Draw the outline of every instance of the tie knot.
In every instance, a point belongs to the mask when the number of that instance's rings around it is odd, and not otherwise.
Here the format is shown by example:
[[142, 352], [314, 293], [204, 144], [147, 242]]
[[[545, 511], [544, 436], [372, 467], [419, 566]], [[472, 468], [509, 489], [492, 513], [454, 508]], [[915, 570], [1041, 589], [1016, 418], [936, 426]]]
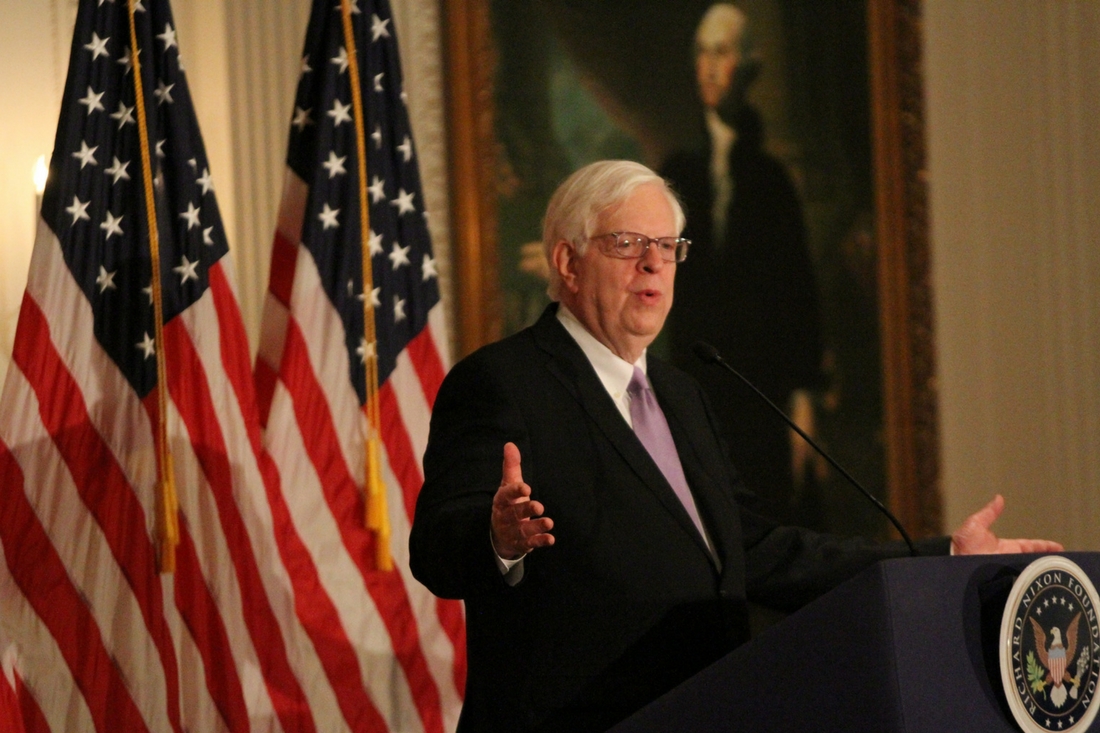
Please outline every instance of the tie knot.
[[632, 377], [627, 387], [627, 391], [632, 397], [643, 393], [650, 388], [645, 375], [639, 367], [635, 366]]

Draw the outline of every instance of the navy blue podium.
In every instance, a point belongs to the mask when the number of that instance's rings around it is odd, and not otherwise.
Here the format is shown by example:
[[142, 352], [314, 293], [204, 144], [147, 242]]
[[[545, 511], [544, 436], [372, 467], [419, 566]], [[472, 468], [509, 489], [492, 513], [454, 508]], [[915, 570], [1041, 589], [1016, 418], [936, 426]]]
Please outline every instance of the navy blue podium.
[[[997, 646], [1002, 612], [1014, 579], [1037, 555], [897, 559], [879, 563], [781, 622], [611, 729], [616, 733], [664, 733], [668, 731], [766, 733], [772, 731], [923, 731], [1018, 731], [1001, 687]], [[1100, 585], [1100, 553], [1065, 553]]]

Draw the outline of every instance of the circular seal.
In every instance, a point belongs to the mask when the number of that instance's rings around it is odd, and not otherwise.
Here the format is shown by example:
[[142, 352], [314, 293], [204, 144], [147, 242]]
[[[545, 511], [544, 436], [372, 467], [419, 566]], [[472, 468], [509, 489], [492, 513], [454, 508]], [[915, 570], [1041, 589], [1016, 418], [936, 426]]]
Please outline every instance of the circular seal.
[[1000, 633], [1000, 669], [1005, 694], [1016, 721], [1026, 733], [1086, 731], [1097, 715], [1100, 672], [1100, 599], [1092, 582], [1078, 565], [1061, 556], [1048, 556], [1035, 561], [1026, 567], [1014, 583], [1003, 614]]

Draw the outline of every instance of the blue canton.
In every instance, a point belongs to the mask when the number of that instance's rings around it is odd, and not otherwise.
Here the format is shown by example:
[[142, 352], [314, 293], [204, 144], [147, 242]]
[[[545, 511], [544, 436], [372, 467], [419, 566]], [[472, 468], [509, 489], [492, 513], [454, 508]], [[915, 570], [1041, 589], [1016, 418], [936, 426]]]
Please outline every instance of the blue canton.
[[[157, 385], [151, 267], [127, 1], [82, 0], [78, 11], [66, 85], [41, 215], [60, 242], [64, 259], [92, 307], [95, 336], [141, 398]], [[166, 323], [194, 303], [208, 287], [207, 269], [229, 251], [213, 191], [208, 164], [180, 58], [170, 6], [164, 0], [141, 0], [135, 11], [159, 233], [164, 318]]]
[[[426, 325], [429, 311], [440, 299], [417, 163], [403, 90], [396, 35], [387, 1], [353, 2], [352, 16], [364, 107], [370, 232], [366, 236], [372, 264], [373, 290], [365, 294], [363, 289], [357, 149], [348, 52], [345, 46], [340, 5], [333, 0], [316, 0], [316, 5], [331, 7], [331, 12], [314, 12], [308, 29], [291, 128], [287, 163], [309, 187], [301, 239], [315, 260], [325, 292], [343, 321], [349, 358], [350, 378], [362, 405], [365, 400], [365, 357], [376, 347], [380, 385], [394, 369], [398, 355]], [[364, 343], [364, 297], [374, 299], [377, 347]]]

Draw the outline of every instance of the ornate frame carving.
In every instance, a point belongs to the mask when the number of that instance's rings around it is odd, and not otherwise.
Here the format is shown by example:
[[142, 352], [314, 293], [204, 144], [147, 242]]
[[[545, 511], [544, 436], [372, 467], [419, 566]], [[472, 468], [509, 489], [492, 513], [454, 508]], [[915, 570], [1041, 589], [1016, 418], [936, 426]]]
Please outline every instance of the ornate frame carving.
[[942, 532], [942, 500], [940, 490], [938, 419], [929, 246], [921, 51], [921, 0], [869, 0], [869, 24], [879, 269], [880, 324], [882, 330], [887, 471], [892, 509], [912, 535], [927, 536]]
[[[930, 536], [942, 531], [942, 506], [939, 483], [938, 423], [929, 254], [921, 54], [921, 0], [868, 0], [869, 51], [873, 116], [880, 310], [882, 332], [887, 472], [891, 508], [913, 536]], [[450, 166], [457, 302], [455, 312], [460, 356], [501, 336], [502, 312], [498, 281], [492, 92], [495, 52], [491, 40], [488, 0], [445, 0]]]

